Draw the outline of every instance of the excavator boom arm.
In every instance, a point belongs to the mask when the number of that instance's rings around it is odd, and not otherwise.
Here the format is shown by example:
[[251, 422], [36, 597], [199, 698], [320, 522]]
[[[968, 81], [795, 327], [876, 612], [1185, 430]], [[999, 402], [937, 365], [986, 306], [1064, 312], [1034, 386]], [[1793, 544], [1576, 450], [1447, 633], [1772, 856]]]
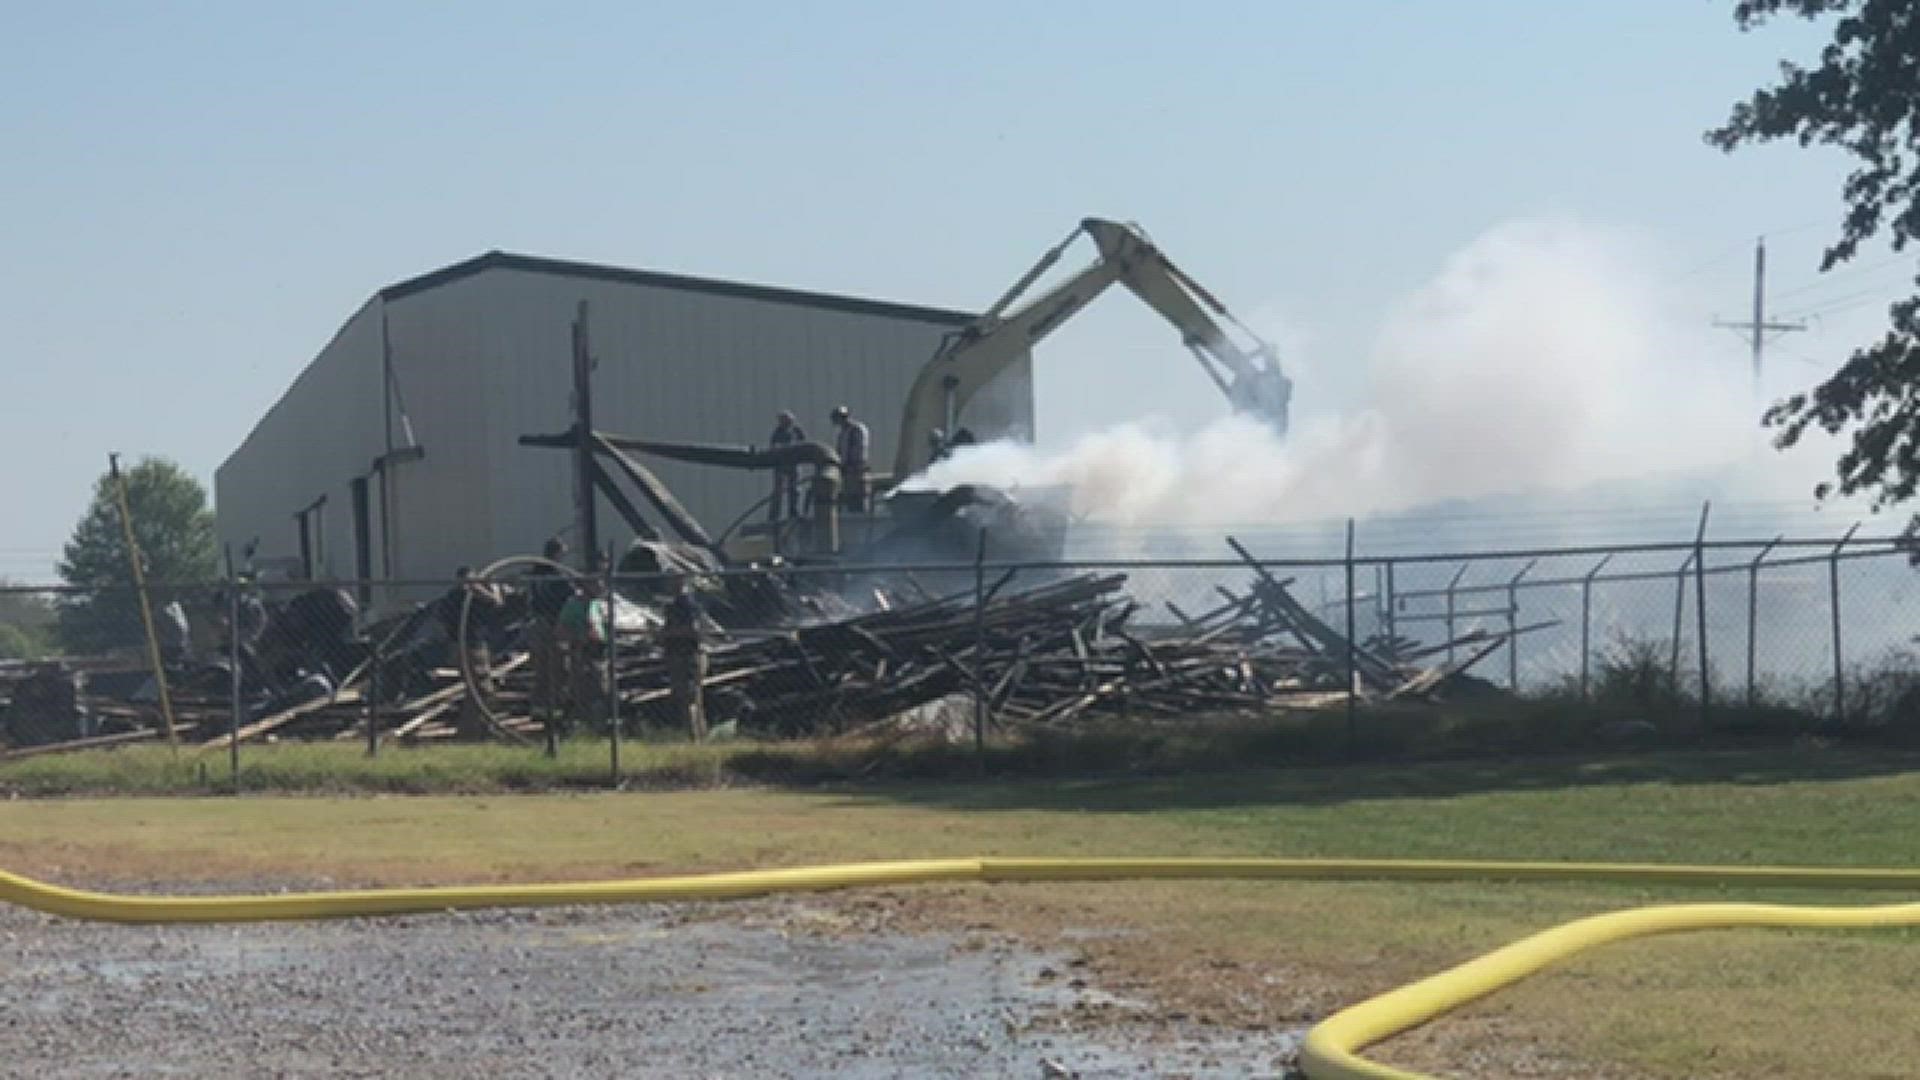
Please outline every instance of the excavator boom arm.
[[1232, 319], [1225, 307], [1177, 267], [1133, 228], [1091, 218], [1084, 226], [1097, 243], [1105, 260], [1121, 262], [1126, 268], [1119, 281], [1182, 333], [1184, 343], [1224, 369], [1230, 379], [1243, 379], [1257, 374], [1265, 363], [1271, 363], [1271, 348], [1261, 341], [1251, 353], [1241, 349], [1207, 311]]
[[[894, 478], [903, 479], [929, 464], [935, 450], [929, 437], [944, 426], [950, 436], [956, 419], [973, 395], [1045, 337], [1118, 281], [1176, 328], [1205, 371], [1239, 411], [1254, 415], [1284, 434], [1292, 386], [1281, 371], [1275, 350], [1237, 321], [1220, 302], [1176, 266], [1137, 228], [1090, 217], [1045, 255], [978, 320], [949, 337], [917, 377], [909, 393], [895, 454]], [[1101, 254], [1100, 260], [1008, 315], [1001, 315], [1047, 270], [1057, 262], [1065, 248], [1083, 232], [1093, 239]], [[1250, 349], [1241, 348], [1212, 316], [1216, 315], [1231, 322], [1256, 344]]]
[[[952, 334], [918, 374], [908, 393], [895, 452], [894, 478], [901, 480], [927, 466], [933, 454], [928, 438], [935, 430], [950, 428], [955, 417], [986, 384], [1029, 352], [1033, 345], [1094, 300], [1120, 276], [1122, 267], [1104, 260], [1086, 268], [1005, 318], [985, 317]], [[1011, 292], [995, 306], [1003, 307], [1016, 297]]]

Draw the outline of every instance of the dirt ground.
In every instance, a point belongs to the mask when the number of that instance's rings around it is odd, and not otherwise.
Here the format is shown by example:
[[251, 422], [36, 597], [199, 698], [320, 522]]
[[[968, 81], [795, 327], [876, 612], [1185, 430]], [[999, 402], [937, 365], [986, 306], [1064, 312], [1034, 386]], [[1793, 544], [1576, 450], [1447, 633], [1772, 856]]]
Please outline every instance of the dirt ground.
[[[1014, 890], [960, 886], [836, 893], [817, 898], [843, 924], [872, 932], [927, 933], [958, 925], [980, 940], [1005, 942], [1034, 953], [1068, 957], [1069, 968], [1042, 965], [1041, 981], [1060, 978], [1095, 991], [1052, 1011], [1050, 1023], [1067, 1030], [1137, 1048], [1185, 1044], [1204, 1054], [1212, 1047], [1275, 1046], [1285, 1050], [1271, 1070], [1228, 1069], [1226, 1076], [1303, 1075], [1293, 1071], [1299, 1040], [1313, 1024], [1348, 1004], [1391, 987], [1391, 982], [1363, 992], [1352, 973], [1331, 979], [1325, 968], [1236, 954], [1180, 933], [1145, 931], [1139, 925], [1157, 923], [1153, 908], [1169, 899], [1136, 885], [1090, 896], [1071, 885], [1035, 884]], [[1496, 996], [1368, 1050], [1373, 1059], [1438, 1076], [1535, 1080], [1644, 1080], [1633, 1070], [1572, 1055], [1550, 1034], [1510, 1018]], [[1111, 1075], [1213, 1075], [1190, 1070], [1191, 1059], [1171, 1058], [1159, 1064], [1169, 1071], [1116, 1072]]]
[[279, 924], [131, 927], [78, 923], [16, 909], [0, 909], [0, 955], [7, 956], [0, 1027], [0, 1075], [29, 1077], [264, 1076], [552, 1077], [593, 1076], [1082, 1077], [1287, 1075], [1300, 1028], [1243, 1029], [1111, 993], [1089, 978], [1090, 961], [1073, 950], [1038, 951], [1005, 934], [964, 927], [902, 929], [931, 915], [894, 918], [886, 901], [822, 897], [689, 907], [576, 908]]
[[[1518, 883], [1125, 882], [949, 885], [866, 890], [746, 904], [488, 915], [273, 927], [135, 930], [63, 923], [0, 908], [0, 1075], [199, 1073], [464, 1075], [480, 1064], [509, 1075], [641, 1073], [688, 1075], [914, 1074], [1083, 1075], [1273, 1075], [1286, 1067], [1299, 1034], [1334, 1011], [1568, 919], [1639, 904], [1703, 899], [1696, 892]], [[117, 890], [368, 886], [595, 880], [922, 855], [1510, 855], [1607, 861], [1910, 864], [1920, 777], [1913, 761], [1862, 754], [1806, 762], [1763, 753], [1577, 765], [1533, 762], [1318, 772], [1277, 770], [1227, 777], [815, 790], [752, 789], [592, 795], [0, 801], [0, 867], [47, 881]], [[1376, 1059], [1448, 1077], [1826, 1077], [1839, 1059], [1860, 1075], [1913, 1076], [1912, 965], [1920, 930], [1856, 935], [1733, 931], [1624, 943], [1581, 957], [1369, 1051]], [[1750, 898], [1859, 904], [1861, 897], [1793, 894]]]

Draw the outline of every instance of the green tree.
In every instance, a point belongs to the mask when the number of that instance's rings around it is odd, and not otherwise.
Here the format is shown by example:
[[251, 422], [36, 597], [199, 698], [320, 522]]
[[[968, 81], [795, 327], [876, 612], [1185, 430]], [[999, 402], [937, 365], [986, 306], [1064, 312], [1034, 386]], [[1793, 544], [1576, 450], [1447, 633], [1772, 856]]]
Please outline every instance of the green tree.
[[[1840, 192], [1844, 205], [1839, 234], [1823, 254], [1822, 272], [1849, 261], [1866, 242], [1885, 235], [1897, 253], [1920, 236], [1920, 7], [1908, 0], [1739, 0], [1733, 18], [1744, 32], [1779, 16], [1832, 20], [1832, 37], [1812, 64], [1782, 62], [1780, 80], [1734, 105], [1727, 123], [1705, 135], [1711, 144], [1728, 151], [1750, 144], [1792, 139], [1804, 147], [1817, 144], [1837, 147], [1855, 160]], [[1794, 445], [1811, 425], [1833, 434], [1850, 433], [1850, 443], [1837, 462], [1835, 481], [1819, 485], [1817, 495], [1871, 493], [1875, 509], [1907, 501], [1920, 489], [1920, 295], [1890, 305], [1890, 329], [1877, 341], [1856, 349], [1847, 362], [1821, 385], [1775, 404], [1765, 416], [1781, 448]], [[1920, 516], [1908, 524], [1909, 535], [1920, 531]]]
[[0, 578], [0, 660], [36, 659], [50, 651], [50, 640], [55, 614], [44, 594], [27, 591], [14, 591], [21, 587]]
[[0, 661], [11, 660], [34, 660], [43, 655], [45, 650], [44, 642], [36, 635], [16, 625], [0, 622]]
[[[130, 587], [133, 581], [114, 481], [108, 473], [96, 482], [92, 501], [68, 540], [56, 569], [67, 584], [95, 590], [62, 596], [57, 606], [59, 638], [68, 649], [85, 652], [136, 643], [143, 639], [137, 599]], [[216, 579], [218, 565], [214, 521], [203, 486], [178, 465], [164, 459], [146, 458], [124, 471], [136, 538], [150, 583], [202, 582]]]

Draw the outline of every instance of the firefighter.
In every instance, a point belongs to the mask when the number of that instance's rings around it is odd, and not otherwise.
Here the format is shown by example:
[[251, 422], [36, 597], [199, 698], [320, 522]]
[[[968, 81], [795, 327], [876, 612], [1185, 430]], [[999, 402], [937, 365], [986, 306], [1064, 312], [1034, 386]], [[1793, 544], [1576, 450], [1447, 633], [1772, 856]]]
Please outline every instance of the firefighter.
[[[504, 598], [498, 586], [474, 575], [469, 567], [461, 566], [455, 572], [456, 584], [440, 598], [438, 614], [449, 641], [450, 661], [457, 670], [461, 665], [461, 622], [466, 619], [464, 663], [471, 671], [481, 698], [490, 700], [492, 689], [491, 642], [497, 636], [504, 610]], [[460, 723], [470, 734], [485, 730], [485, 722], [481, 713], [482, 702], [470, 697], [463, 699]]]
[[571, 714], [567, 650], [563, 646], [559, 624], [561, 613], [574, 590], [561, 564], [568, 552], [566, 542], [556, 537], [547, 541], [543, 550], [544, 563], [535, 565], [527, 574], [528, 606], [527, 638], [533, 669], [532, 706], [533, 719], [543, 723], [551, 742]]
[[565, 655], [564, 663], [569, 679], [568, 697], [575, 719], [590, 718], [605, 705], [605, 667], [600, 661], [604, 651], [609, 608], [604, 579], [594, 573], [577, 579], [577, 588], [565, 601], [558, 618], [560, 642]]
[[177, 597], [172, 597], [157, 610], [154, 622], [163, 664], [175, 668], [183, 667], [191, 658], [192, 630], [183, 602]]
[[850, 512], [860, 513], [865, 511], [868, 497], [868, 477], [870, 469], [870, 433], [866, 424], [852, 416], [847, 406], [841, 405], [834, 408], [829, 417], [838, 431], [836, 450], [841, 462], [841, 493], [844, 507]]
[[[801, 502], [797, 464], [777, 465], [773, 471], [774, 486], [769, 506], [769, 521], [776, 523], [783, 517], [796, 518], [800, 516]], [[775, 426], [769, 438], [770, 448], [777, 449], [798, 445], [806, 440], [806, 435], [790, 411], [782, 411], [777, 415]]]
[[668, 674], [670, 702], [675, 722], [685, 726], [694, 741], [703, 742], [708, 737], [703, 696], [708, 663], [702, 625], [704, 617], [688, 576], [682, 575], [676, 581], [675, 594], [665, 606], [661, 636]]

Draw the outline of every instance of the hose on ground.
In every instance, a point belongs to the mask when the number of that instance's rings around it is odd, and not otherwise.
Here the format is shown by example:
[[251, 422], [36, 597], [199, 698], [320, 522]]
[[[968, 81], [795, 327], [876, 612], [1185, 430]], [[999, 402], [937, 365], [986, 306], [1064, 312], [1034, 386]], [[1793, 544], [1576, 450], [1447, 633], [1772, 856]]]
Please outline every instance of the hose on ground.
[[1920, 925], [1920, 903], [1854, 907], [1831, 907], [1734, 903], [1703, 903], [1642, 907], [1584, 918], [1540, 932], [1437, 974], [1344, 1009], [1310, 1029], [1302, 1049], [1301, 1065], [1311, 1080], [1425, 1080], [1425, 1076], [1360, 1057], [1358, 1050], [1417, 1026], [1521, 980], [1550, 965], [1605, 944], [1633, 938], [1683, 931], [1748, 927], [1849, 929]]
[[[1920, 891], [1920, 870], [1893, 869], [1415, 860], [1137, 858], [1133, 859], [954, 858], [835, 865], [608, 881], [373, 889], [222, 896], [122, 895], [62, 887], [0, 870], [0, 901], [70, 918], [125, 923], [220, 923], [371, 916], [482, 908], [742, 899], [780, 893], [953, 882], [988, 883], [1178, 879], [1554, 882]], [[1920, 902], [1862, 907], [1808, 907], [1772, 904], [1710, 903], [1644, 907], [1583, 918], [1528, 937], [1443, 972], [1343, 1010], [1312, 1028], [1303, 1043], [1302, 1066], [1311, 1080], [1418, 1080], [1418, 1075], [1359, 1057], [1360, 1050], [1507, 986], [1553, 963], [1608, 942], [1686, 930], [1740, 927], [1858, 928], [1920, 925]]]

